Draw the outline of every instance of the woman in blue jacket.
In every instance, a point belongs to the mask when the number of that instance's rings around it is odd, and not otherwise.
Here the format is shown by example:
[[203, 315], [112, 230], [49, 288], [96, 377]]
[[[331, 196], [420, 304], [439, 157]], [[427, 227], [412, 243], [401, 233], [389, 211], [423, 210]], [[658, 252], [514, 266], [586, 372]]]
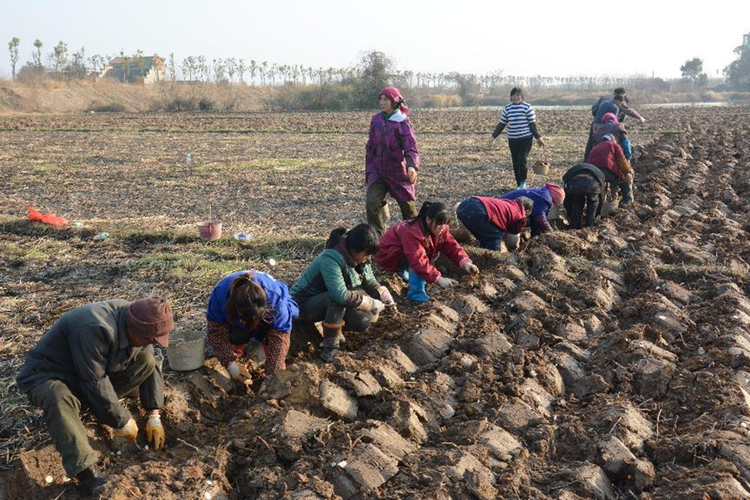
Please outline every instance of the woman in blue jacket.
[[241, 361], [247, 343], [252, 339], [262, 343], [266, 354], [265, 373], [268, 377], [278, 370], [286, 369], [285, 360], [289, 350], [292, 320], [299, 316], [299, 307], [290, 294], [287, 285], [267, 274], [258, 271], [246, 270], [235, 272], [221, 280], [214, 289], [210, 297], [207, 311], [208, 339], [217, 357], [227, 368], [232, 378], [240, 382], [245, 382], [251, 380], [246, 367]]

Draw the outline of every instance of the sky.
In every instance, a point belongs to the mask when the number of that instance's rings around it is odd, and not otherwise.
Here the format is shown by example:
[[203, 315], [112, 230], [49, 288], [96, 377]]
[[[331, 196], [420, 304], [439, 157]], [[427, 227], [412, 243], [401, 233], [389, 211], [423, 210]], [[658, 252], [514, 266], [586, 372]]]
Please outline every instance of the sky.
[[614, 2], [536, 0], [524, 2], [433, 0], [370, 2], [335, 0], [256, 1], [138, 0], [0, 0], [0, 77], [9, 78], [10, 64], [7, 43], [13, 36], [21, 39], [19, 67], [30, 59], [36, 37], [44, 42], [43, 52], [48, 52], [61, 40], [67, 43], [70, 54], [84, 45], [87, 55], [143, 52], [165, 56], [173, 52], [178, 62], [190, 55], [205, 55], [208, 59], [233, 57], [279, 64], [301, 64], [314, 67], [346, 67], [355, 65], [363, 51], [380, 50], [392, 58], [400, 70], [441, 73], [454, 71], [479, 74], [501, 71], [505, 75], [581, 76], [587, 75], [680, 77], [680, 65], [696, 56], [704, 60], [704, 70], [713, 78], [736, 57], [732, 50], [742, 43], [742, 35], [750, 32], [750, 0], [716, 0], [706, 3], [629, 0], [616, 12]]

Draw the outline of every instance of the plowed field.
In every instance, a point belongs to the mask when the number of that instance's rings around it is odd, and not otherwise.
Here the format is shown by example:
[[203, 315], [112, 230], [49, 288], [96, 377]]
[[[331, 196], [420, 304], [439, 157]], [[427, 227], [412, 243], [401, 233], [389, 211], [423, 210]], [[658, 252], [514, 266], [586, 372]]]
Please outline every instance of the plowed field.
[[[90, 416], [86, 421], [109, 481], [102, 499], [281, 498], [308, 499], [355, 498], [602, 498], [750, 498], [750, 313], [747, 228], [750, 191], [750, 114], [747, 108], [686, 108], [643, 112], [648, 121], [630, 131], [642, 154], [636, 164], [636, 202], [587, 230], [553, 232], [524, 242], [520, 253], [495, 253], [467, 247], [483, 273], [473, 280], [441, 261], [437, 265], [461, 282], [456, 289], [434, 292], [430, 304], [415, 307], [404, 300], [398, 279], [382, 276], [397, 295], [398, 308], [363, 335], [348, 335], [346, 348], [332, 364], [319, 363], [310, 337], [297, 336], [289, 369], [253, 387], [253, 395], [233, 394], [225, 371], [210, 359], [202, 369], [185, 375], [165, 368], [167, 447], [158, 452], [138, 447], [111, 451], [105, 432]], [[14, 380], [26, 352], [63, 312], [90, 301], [162, 293], [173, 302], [179, 330], [203, 329], [205, 305], [212, 286], [228, 271], [257, 267], [291, 283], [320, 249], [331, 227], [357, 224], [364, 215], [363, 159], [368, 113], [333, 114], [0, 116], [0, 122], [0, 453], [0, 498], [79, 498], [44, 430], [40, 414], [15, 389]], [[415, 111], [412, 117], [423, 159], [417, 197], [455, 203], [470, 195], [502, 193], [514, 186], [506, 144], [485, 148], [498, 113], [489, 111]], [[541, 111], [537, 115], [549, 150], [533, 149], [531, 161], [545, 159], [553, 164], [548, 178], [530, 175], [532, 186], [556, 180], [583, 155], [589, 116], [587, 110]], [[56, 231], [24, 220], [27, 203], [84, 224]], [[195, 226], [210, 212], [223, 220], [225, 239], [209, 243], [199, 241]], [[248, 246], [239, 246], [230, 235], [242, 229], [255, 237]], [[103, 242], [92, 239], [101, 230], [111, 233]]]

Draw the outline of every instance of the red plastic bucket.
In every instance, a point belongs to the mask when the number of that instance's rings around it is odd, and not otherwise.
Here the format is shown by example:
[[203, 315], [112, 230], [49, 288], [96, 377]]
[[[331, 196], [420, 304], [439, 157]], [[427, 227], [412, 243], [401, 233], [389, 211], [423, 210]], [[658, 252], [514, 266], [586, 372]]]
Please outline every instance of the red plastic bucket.
[[216, 240], [221, 238], [221, 229], [222, 225], [221, 221], [205, 221], [199, 224], [198, 223], [198, 227], [200, 238], [204, 241], [209, 241]]

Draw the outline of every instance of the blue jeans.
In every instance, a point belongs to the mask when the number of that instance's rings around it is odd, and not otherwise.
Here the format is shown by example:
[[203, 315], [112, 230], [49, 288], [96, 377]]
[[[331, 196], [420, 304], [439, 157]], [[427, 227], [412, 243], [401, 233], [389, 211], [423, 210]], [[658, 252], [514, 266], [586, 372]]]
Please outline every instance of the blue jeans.
[[456, 211], [457, 217], [479, 242], [482, 248], [499, 251], [504, 237], [506, 234], [490, 221], [486, 210], [481, 201], [475, 198], [469, 198], [460, 203]]

